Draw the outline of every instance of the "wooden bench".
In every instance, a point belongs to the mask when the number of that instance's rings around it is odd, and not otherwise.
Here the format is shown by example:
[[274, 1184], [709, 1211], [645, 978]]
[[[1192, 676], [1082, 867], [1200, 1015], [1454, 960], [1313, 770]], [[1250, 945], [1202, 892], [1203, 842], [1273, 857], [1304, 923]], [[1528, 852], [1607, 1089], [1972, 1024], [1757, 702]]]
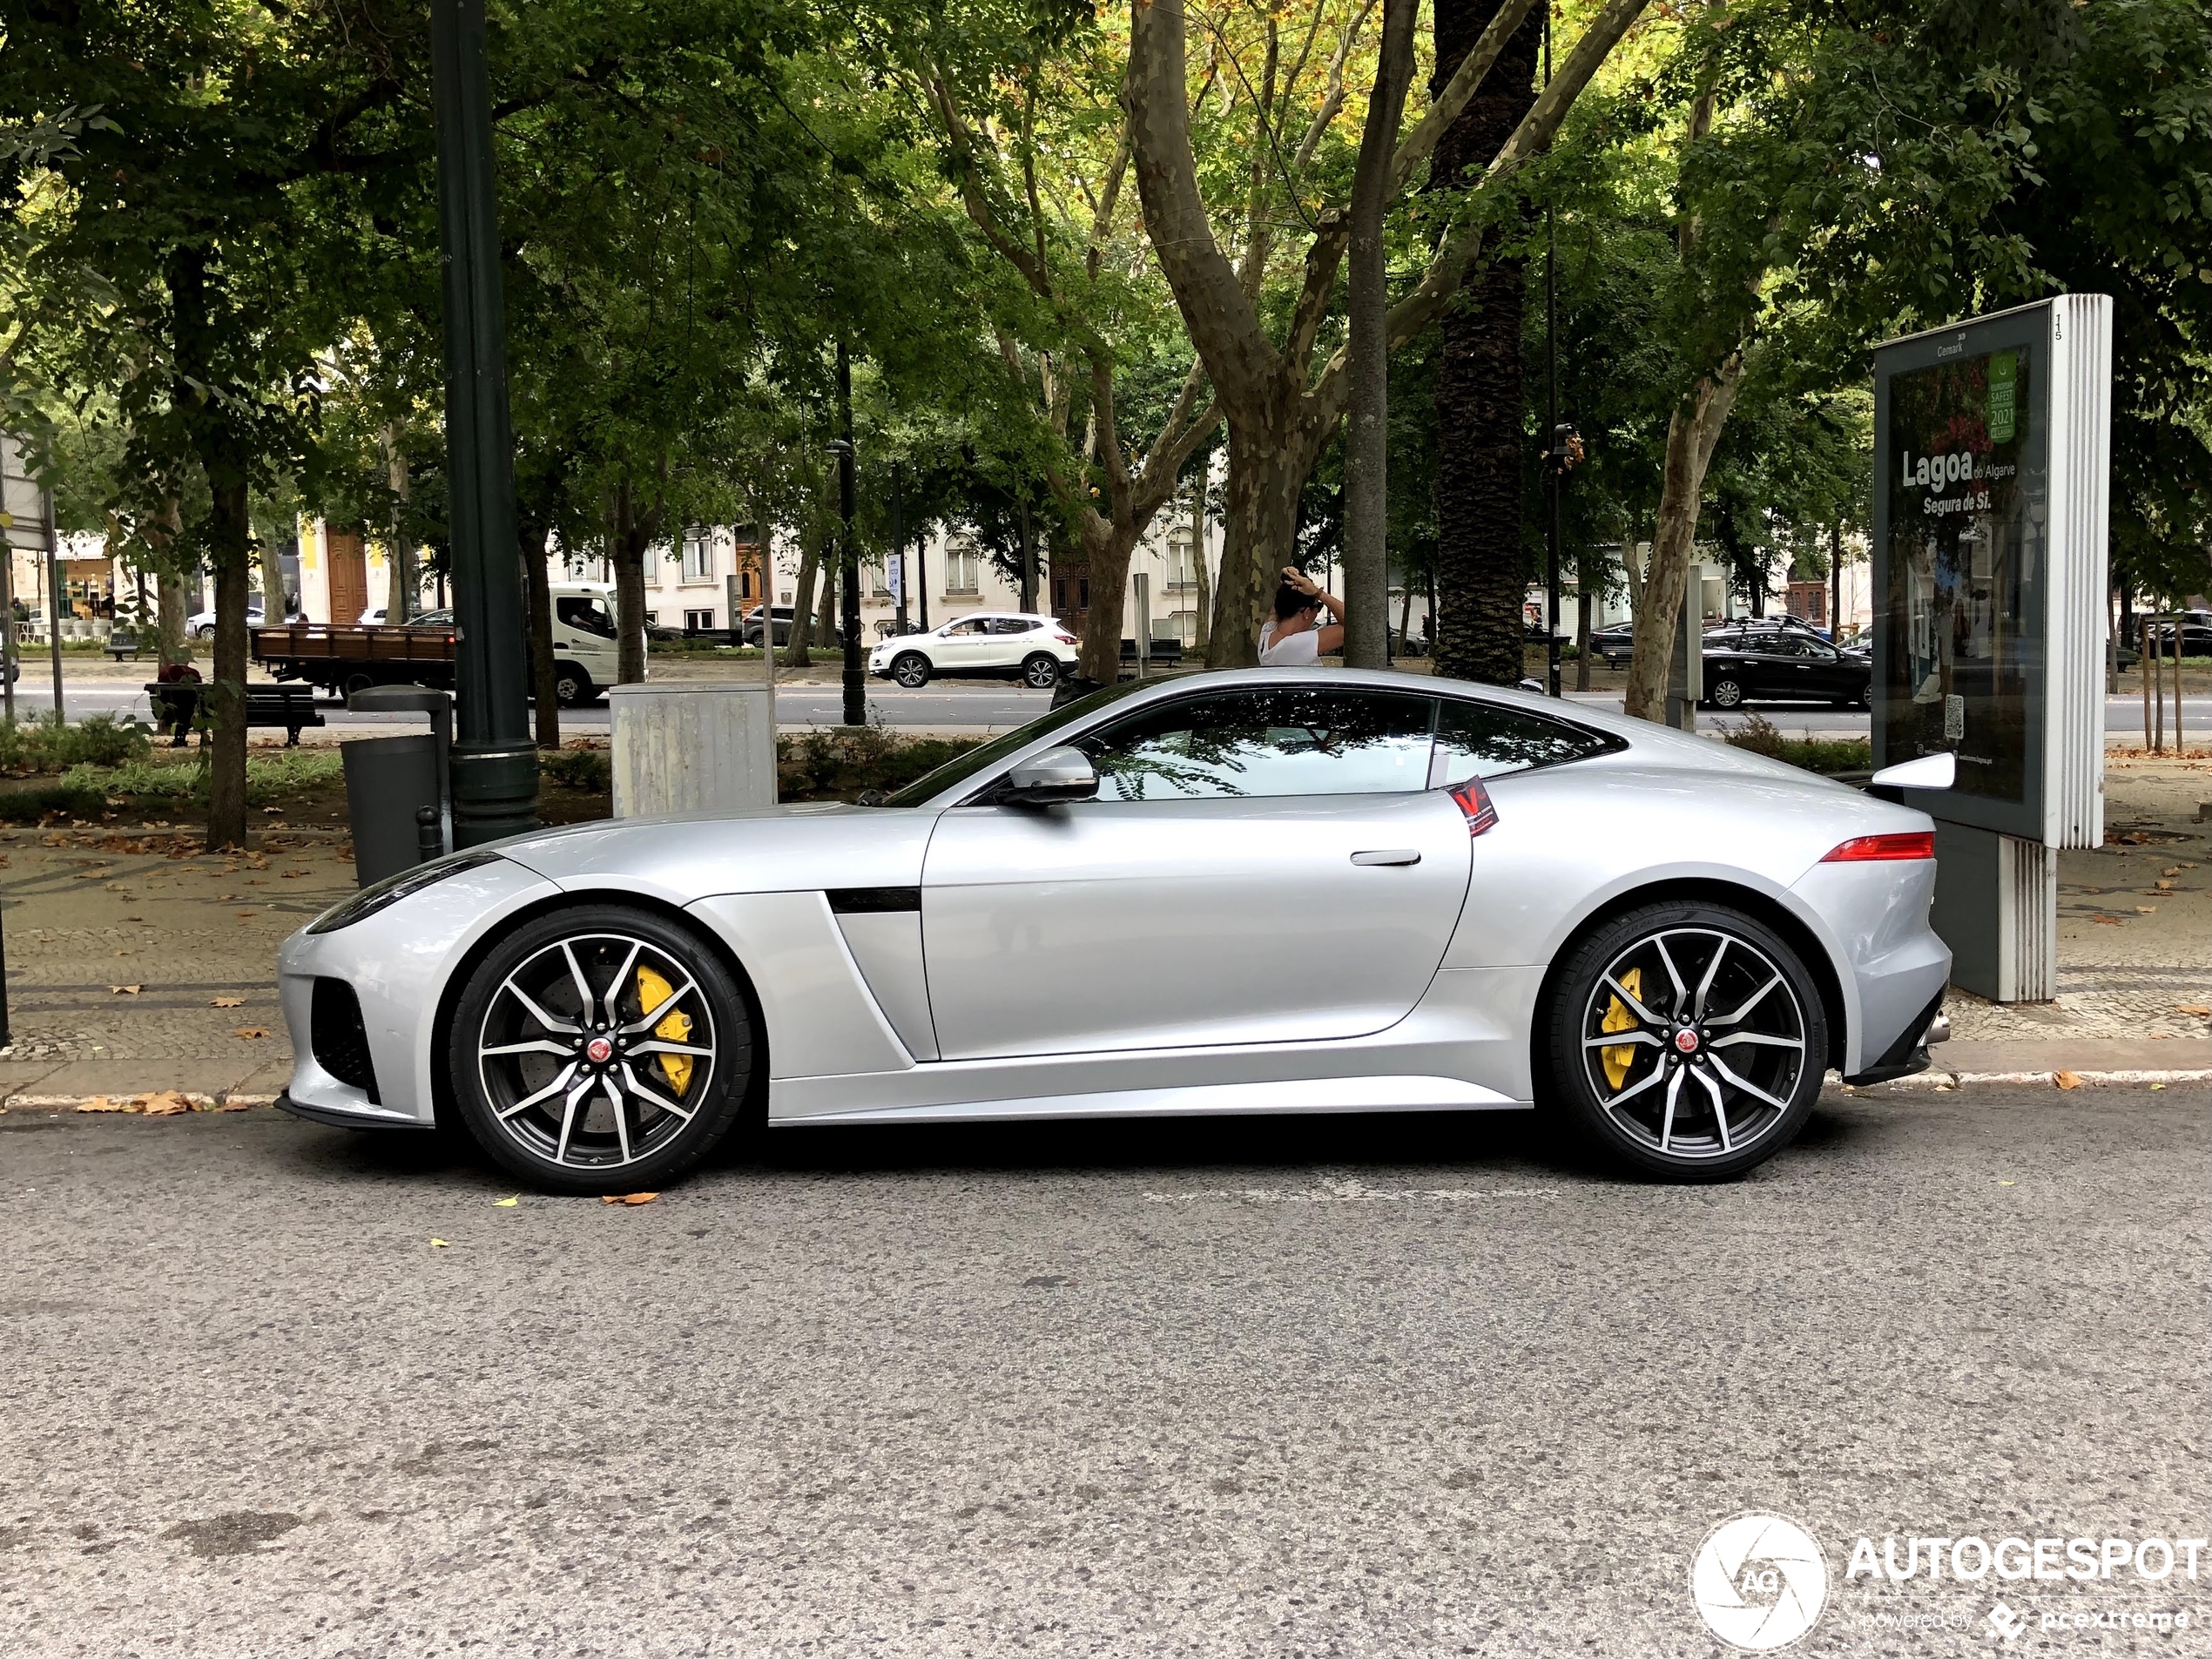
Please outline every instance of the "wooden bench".
[[[1149, 667], [1178, 667], [1182, 662], [1183, 647], [1179, 638], [1156, 638], [1150, 642]], [[1122, 665], [1134, 667], [1137, 659], [1136, 643], [1133, 638], [1123, 637], [1120, 642], [1119, 661]]]
[[112, 659], [119, 663], [126, 651], [133, 660], [137, 660], [143, 648], [141, 639], [133, 632], [115, 632], [111, 635], [104, 648]]
[[[306, 684], [250, 685], [246, 688], [246, 723], [248, 727], [280, 727], [287, 730], [287, 746], [297, 746], [301, 728], [324, 726], [327, 723], [314, 705], [314, 687]], [[173, 728], [172, 746], [185, 747], [200, 699], [207, 689], [204, 682], [156, 682], [144, 687], [161, 724]]]

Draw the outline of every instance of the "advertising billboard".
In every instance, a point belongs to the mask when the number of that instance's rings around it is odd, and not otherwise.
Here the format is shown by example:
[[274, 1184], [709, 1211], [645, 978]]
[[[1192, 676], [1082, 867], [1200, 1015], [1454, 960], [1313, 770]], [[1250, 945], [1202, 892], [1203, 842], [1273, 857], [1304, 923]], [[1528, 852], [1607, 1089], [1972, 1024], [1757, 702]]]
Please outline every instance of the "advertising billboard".
[[[2080, 844], [2078, 773], [2101, 772], [2101, 702], [2083, 641], [2102, 641], [2104, 398], [2085, 411], [2079, 337], [2099, 331], [2074, 314], [2099, 296], [2070, 296], [1890, 343], [1876, 351], [1873, 756], [1878, 766], [1947, 751], [1957, 758], [1957, 784], [1912, 802], [1941, 819], [2051, 845]], [[2089, 458], [2099, 480], [2091, 502], [2080, 486]]]

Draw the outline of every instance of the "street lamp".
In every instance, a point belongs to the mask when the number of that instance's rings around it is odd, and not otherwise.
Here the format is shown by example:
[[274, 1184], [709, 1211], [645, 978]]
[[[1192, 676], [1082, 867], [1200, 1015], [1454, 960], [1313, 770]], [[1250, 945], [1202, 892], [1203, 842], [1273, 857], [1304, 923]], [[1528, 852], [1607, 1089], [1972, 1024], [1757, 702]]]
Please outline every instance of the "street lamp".
[[839, 463], [840, 513], [840, 607], [842, 613], [842, 724], [854, 727], [867, 725], [865, 677], [861, 644], [858, 549], [854, 539], [855, 485], [850, 368], [847, 347], [841, 339], [837, 345], [836, 365], [841, 436], [829, 445]]

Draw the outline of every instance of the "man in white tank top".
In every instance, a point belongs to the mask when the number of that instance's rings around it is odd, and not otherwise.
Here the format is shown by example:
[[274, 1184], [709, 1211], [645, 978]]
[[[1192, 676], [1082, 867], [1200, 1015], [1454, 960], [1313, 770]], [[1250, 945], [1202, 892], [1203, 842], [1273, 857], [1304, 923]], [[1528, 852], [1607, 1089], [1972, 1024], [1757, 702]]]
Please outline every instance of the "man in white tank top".
[[[1339, 599], [1325, 591], [1301, 572], [1286, 566], [1274, 601], [1274, 617], [1261, 628], [1258, 661], [1262, 665], [1295, 666], [1313, 664], [1320, 657], [1341, 653], [1344, 641], [1344, 606]], [[1319, 613], [1325, 607], [1331, 619], [1325, 624], [1319, 621]]]

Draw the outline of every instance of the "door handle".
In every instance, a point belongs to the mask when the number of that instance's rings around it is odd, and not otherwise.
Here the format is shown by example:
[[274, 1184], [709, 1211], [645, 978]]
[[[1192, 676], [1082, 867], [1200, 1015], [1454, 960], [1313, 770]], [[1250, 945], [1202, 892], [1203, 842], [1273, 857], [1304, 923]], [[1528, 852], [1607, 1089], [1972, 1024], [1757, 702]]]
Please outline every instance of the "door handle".
[[1416, 849], [1403, 848], [1381, 850], [1355, 851], [1351, 855], [1351, 862], [1357, 867], [1408, 866], [1418, 864], [1421, 859], [1421, 853]]

